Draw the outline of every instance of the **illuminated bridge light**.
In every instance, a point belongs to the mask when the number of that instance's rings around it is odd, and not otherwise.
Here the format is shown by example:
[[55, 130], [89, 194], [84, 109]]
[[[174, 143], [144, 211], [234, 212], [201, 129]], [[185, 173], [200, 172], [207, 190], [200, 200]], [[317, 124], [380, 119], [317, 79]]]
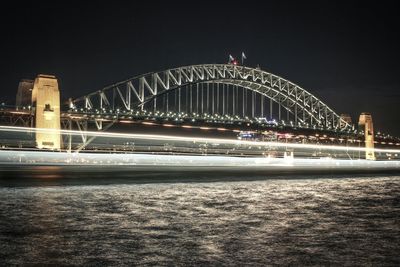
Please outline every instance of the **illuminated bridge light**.
[[142, 124], [149, 125], [157, 125], [155, 123], [151, 122], [141, 122]]

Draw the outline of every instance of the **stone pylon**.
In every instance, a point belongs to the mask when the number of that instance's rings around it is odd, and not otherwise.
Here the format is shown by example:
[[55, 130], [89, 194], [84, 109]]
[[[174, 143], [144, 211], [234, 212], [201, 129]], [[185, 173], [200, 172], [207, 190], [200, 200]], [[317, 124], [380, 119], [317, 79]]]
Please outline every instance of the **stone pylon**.
[[374, 135], [372, 117], [370, 113], [368, 113], [362, 112], [359, 118], [359, 130], [360, 130], [364, 131], [365, 141], [366, 152], [366, 156], [365, 156], [367, 160], [375, 160], [374, 147]]
[[36, 144], [38, 148], [43, 148], [55, 150], [61, 150], [60, 119], [60, 94], [56, 77], [51, 75], [45, 75], [41, 74], [35, 79], [32, 94], [32, 103], [35, 110], [35, 127], [39, 129], [36, 133]]

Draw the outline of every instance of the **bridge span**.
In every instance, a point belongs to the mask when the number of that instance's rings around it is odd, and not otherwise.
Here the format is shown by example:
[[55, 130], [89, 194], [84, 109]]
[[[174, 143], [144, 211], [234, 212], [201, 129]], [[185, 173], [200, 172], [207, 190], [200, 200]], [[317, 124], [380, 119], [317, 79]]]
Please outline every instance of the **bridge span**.
[[[78, 98], [61, 102], [56, 77], [47, 75], [40, 75], [33, 81], [23, 80], [18, 91], [16, 107], [1, 107], [0, 112], [1, 125], [17, 126], [55, 130], [51, 132], [36, 131], [34, 140], [26, 141], [24, 146], [42, 149], [74, 151], [92, 150], [100, 147], [96, 141], [99, 137], [87, 132], [92, 131], [103, 132], [118, 131], [133, 133], [145, 131], [173, 135], [181, 134], [196, 137], [202, 136], [237, 139], [252, 141], [271, 141], [276, 142], [342, 146], [364, 148], [362, 158], [375, 160], [376, 148], [395, 148], [400, 145], [399, 139], [374, 132], [372, 118], [369, 113], [361, 113], [358, 124], [353, 123], [350, 117], [344, 113], [340, 115], [309, 91], [288, 80], [260, 69], [230, 64], [202, 64], [182, 67], [139, 75], [121, 82], [116, 83]], [[4, 147], [17, 146], [3, 137], [2, 142]], [[110, 144], [109, 150], [120, 150], [122, 145]], [[385, 154], [379, 153], [379, 158], [392, 158], [398, 156]], [[78, 131], [79, 135], [66, 134], [63, 130]]]

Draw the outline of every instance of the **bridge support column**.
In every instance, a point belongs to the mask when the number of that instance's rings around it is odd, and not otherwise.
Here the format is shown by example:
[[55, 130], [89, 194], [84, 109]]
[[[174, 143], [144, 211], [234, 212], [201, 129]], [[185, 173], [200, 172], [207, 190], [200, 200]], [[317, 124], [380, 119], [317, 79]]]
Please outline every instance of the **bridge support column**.
[[57, 150], [61, 149], [60, 121], [60, 94], [56, 77], [51, 75], [44, 75], [40, 74], [35, 80], [32, 95], [32, 102], [35, 109], [35, 127], [51, 130], [55, 131], [36, 132], [36, 146], [39, 148], [43, 148]]
[[365, 131], [364, 132], [365, 139], [366, 155], [366, 159], [369, 160], [375, 160], [374, 147], [374, 138], [373, 125], [372, 118], [371, 114], [363, 112], [360, 116], [359, 119], [359, 130]]

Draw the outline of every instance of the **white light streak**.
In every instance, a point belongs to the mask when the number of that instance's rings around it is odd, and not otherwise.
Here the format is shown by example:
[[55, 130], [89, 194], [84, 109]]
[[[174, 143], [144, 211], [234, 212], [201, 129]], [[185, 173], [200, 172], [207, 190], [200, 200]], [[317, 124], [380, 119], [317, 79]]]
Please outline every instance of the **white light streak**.
[[[172, 167], [199, 169], [203, 171], [213, 167], [228, 170], [243, 170], [247, 171], [260, 170], [322, 170], [326, 169], [333, 170], [362, 170], [366, 171], [371, 170], [400, 169], [400, 161], [380, 161], [358, 160], [340, 160], [328, 158], [321, 159], [281, 158], [257, 157], [208, 156], [165, 155], [145, 154], [93, 153], [43, 152], [45, 151], [8, 151], [0, 150], [0, 165], [39, 165], [84, 166], [131, 166], [135, 168], [146, 167], [153, 172], [156, 165], [158, 170], [162, 170], [163, 166], [167, 168]], [[176, 170], [175, 168], [165, 169], [168, 170]]]
[[[357, 151], [366, 152], [366, 147], [351, 147], [332, 145], [303, 144], [295, 143], [272, 142], [258, 141], [251, 141], [231, 139], [206, 138], [196, 137], [173, 136], [169, 135], [139, 134], [118, 133], [112, 132], [102, 132], [88, 131], [84, 132], [72, 130], [59, 130], [38, 128], [7, 126], [0, 126], [0, 131], [16, 132], [27, 133], [27, 132], [32, 133], [38, 132], [45, 133], [55, 133], [76, 135], [81, 136], [82, 134], [86, 134], [90, 136], [101, 137], [135, 139], [157, 140], [176, 141], [196, 142], [213, 143], [225, 144], [242, 145], [252, 145], [270, 147], [280, 147], [304, 149], [313, 149], [345, 151]], [[383, 149], [375, 148], [374, 152], [393, 153], [400, 153], [400, 149]], [[200, 127], [200, 129], [207, 130], [211, 128], [205, 127]]]

